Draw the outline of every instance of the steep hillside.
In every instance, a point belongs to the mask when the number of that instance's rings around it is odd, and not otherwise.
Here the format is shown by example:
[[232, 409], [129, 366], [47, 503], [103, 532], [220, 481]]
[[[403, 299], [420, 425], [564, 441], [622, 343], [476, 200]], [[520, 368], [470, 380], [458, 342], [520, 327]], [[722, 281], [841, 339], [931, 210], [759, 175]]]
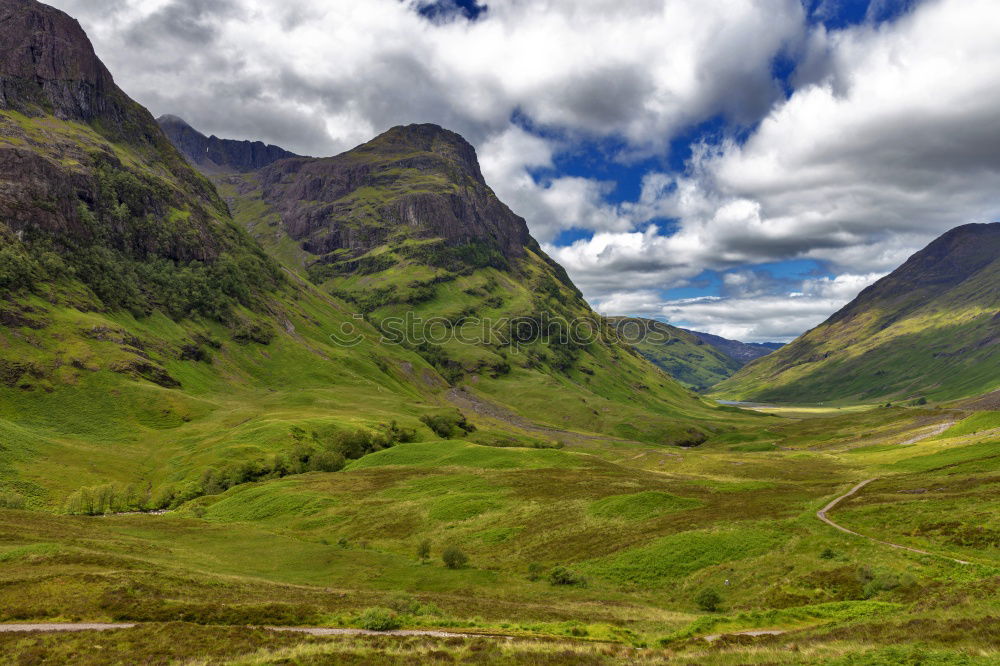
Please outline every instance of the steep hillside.
[[168, 114], [157, 118], [157, 122], [170, 141], [195, 165], [202, 170], [218, 173], [252, 171], [268, 165], [277, 160], [299, 156], [277, 146], [265, 144], [259, 141], [242, 141], [218, 138], [214, 135], [206, 136], [193, 128], [181, 118]]
[[716, 388], [718, 396], [732, 399], [795, 402], [901, 400], [923, 398], [943, 400], [981, 394], [997, 388], [1000, 378], [1000, 223], [964, 225], [951, 230], [908, 259], [902, 266], [860, 293], [858, 297], [828, 319], [787, 346], [751, 364]]
[[434, 125], [412, 125], [391, 129], [367, 143], [335, 157], [284, 159], [247, 174], [212, 175], [236, 217], [275, 257], [331, 295], [347, 302], [357, 315], [381, 330], [389, 341], [419, 353], [458, 389], [451, 397], [461, 407], [509, 424], [505, 409], [548, 427], [595, 431], [617, 436], [665, 442], [694, 443], [705, 437], [696, 419], [714, 419], [717, 411], [669, 379], [619, 340], [614, 330], [590, 309], [561, 267], [546, 256], [529, 234], [525, 221], [500, 202], [483, 179], [473, 147], [459, 135]]
[[641, 318], [613, 317], [612, 322], [615, 327], [643, 356], [662, 369], [679, 382], [697, 391], [704, 391], [738, 371], [745, 364], [722, 352], [715, 346], [703, 340], [701, 334], [672, 326], [658, 321]]

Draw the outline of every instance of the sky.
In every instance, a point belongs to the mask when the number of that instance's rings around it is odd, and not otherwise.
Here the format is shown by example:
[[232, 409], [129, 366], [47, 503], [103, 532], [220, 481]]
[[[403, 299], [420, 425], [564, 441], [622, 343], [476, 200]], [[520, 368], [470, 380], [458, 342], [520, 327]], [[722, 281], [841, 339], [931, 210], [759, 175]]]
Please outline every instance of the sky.
[[326, 156], [348, 149], [395, 125], [430, 121], [461, 133], [476, 147], [487, 182], [569, 274], [599, 313], [646, 316], [744, 341], [787, 341], [820, 322], [941, 233], [962, 223], [1000, 221], [1000, 2], [993, 0], [297, 0], [49, 0], [80, 20], [120, 86], [155, 114], [177, 114], [206, 134], [267, 141], [304, 155]]

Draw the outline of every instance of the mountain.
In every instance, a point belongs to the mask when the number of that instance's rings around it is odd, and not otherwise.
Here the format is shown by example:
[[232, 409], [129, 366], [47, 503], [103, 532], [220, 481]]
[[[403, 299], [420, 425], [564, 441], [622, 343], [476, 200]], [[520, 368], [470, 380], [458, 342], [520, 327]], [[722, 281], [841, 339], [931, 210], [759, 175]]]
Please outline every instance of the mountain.
[[[282, 159], [250, 173], [210, 174], [240, 223], [292, 273], [302, 276], [332, 297], [340, 299], [391, 340], [417, 352], [453, 385], [452, 402], [483, 414], [500, 414], [496, 405], [548, 427], [594, 430], [620, 436], [694, 442], [703, 436], [698, 426], [685, 418], [706, 408], [616, 338], [614, 330], [591, 310], [562, 268], [545, 254], [530, 235], [525, 221], [500, 201], [485, 182], [473, 147], [458, 134], [432, 124], [394, 127], [366, 143], [335, 157]], [[591, 332], [581, 340], [569, 334], [572, 327]]]
[[299, 156], [289, 151], [258, 141], [242, 141], [219, 138], [213, 135], [207, 137], [193, 128], [184, 120], [176, 116], [167, 114], [157, 118], [157, 122], [168, 138], [192, 164], [203, 170], [210, 172], [245, 172], [261, 168], [279, 160]]
[[[60, 508], [69, 496], [75, 511], [94, 508], [92, 487], [143, 488], [148, 502], [163, 507], [246, 481], [315, 468], [329, 469], [403, 439], [434, 440], [445, 435], [483, 444], [543, 446], [598, 437], [630, 438], [663, 445], [701, 443], [711, 430], [747, 419], [692, 395], [621, 342], [585, 304], [560, 267], [545, 256], [517, 217], [484, 184], [473, 148], [456, 134], [431, 126], [399, 127], [342, 156], [320, 160], [289, 156], [243, 173], [231, 159], [196, 165], [219, 182], [228, 201], [171, 143], [151, 115], [116, 86], [75, 20], [34, 0], [0, 0], [0, 179], [0, 447], [0, 494], [11, 492], [30, 507]], [[598, 334], [574, 339], [541, 327], [558, 315]], [[488, 317], [490, 328], [477, 338], [473, 329]]]
[[707, 333], [685, 329], [681, 329], [693, 335], [702, 341], [710, 345], [730, 358], [738, 362], [742, 366], [760, 357], [765, 356], [782, 347], [784, 343], [771, 342], [757, 343], [746, 343], [725, 338]]
[[732, 399], [797, 402], [846, 401], [891, 401], [924, 398], [944, 400], [981, 394], [996, 388], [1000, 379], [1000, 223], [963, 225], [945, 233], [884, 278], [862, 291], [855, 299], [818, 326], [772, 354], [754, 362], [715, 388], [718, 396]]
[[744, 344], [690, 331], [650, 319], [625, 317], [611, 317], [614, 327], [646, 358], [682, 384], [697, 391], [702, 392], [738, 371], [744, 364], [703, 339], [703, 335], [735, 346]]

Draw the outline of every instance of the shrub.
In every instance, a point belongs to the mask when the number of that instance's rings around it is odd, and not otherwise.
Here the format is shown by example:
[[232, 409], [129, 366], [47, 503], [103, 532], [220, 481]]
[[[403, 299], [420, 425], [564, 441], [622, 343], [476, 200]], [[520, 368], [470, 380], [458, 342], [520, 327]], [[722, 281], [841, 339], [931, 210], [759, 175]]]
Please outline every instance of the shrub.
[[358, 623], [362, 628], [371, 631], [391, 631], [400, 628], [401, 623], [396, 613], [390, 609], [377, 607], [367, 609], [359, 616]]
[[820, 554], [819, 557], [822, 559], [830, 560], [836, 558], [836, 552], [827, 546]]
[[540, 580], [544, 571], [544, 567], [539, 563], [533, 562], [528, 565], [527, 576], [528, 580], [535, 581]]
[[722, 599], [718, 592], [710, 588], [704, 588], [695, 597], [695, 602], [700, 609], [707, 612], [716, 612], [721, 605]]
[[586, 580], [579, 574], [563, 566], [557, 566], [550, 571], [549, 576], [549, 580], [552, 585], [581, 586], [586, 586]]
[[460, 435], [471, 433], [476, 430], [475, 426], [467, 421], [464, 415], [460, 411], [456, 414], [449, 414], [427, 415], [422, 416], [420, 420], [439, 436], [444, 439], [452, 438], [456, 433]]
[[418, 557], [423, 561], [429, 559], [431, 552], [431, 545], [430, 541], [425, 539], [418, 544], [417, 553]]
[[465, 566], [468, 561], [468, 557], [461, 549], [453, 545], [445, 548], [442, 554], [442, 559], [445, 565], [450, 569], [459, 569]]

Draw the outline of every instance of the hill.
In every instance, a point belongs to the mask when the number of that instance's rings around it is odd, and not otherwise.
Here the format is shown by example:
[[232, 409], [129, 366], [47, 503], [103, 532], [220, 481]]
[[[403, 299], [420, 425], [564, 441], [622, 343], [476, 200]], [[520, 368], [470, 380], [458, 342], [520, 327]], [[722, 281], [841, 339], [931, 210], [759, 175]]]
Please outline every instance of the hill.
[[772, 354], [754, 362], [715, 388], [717, 396], [740, 400], [800, 402], [846, 401], [892, 401], [922, 398], [946, 400], [982, 394], [997, 388], [1000, 368], [1000, 223], [964, 225], [951, 230], [908, 259], [902, 266], [861, 292], [855, 299], [818, 326]]
[[728, 339], [712, 334], [681, 328], [736, 361], [742, 366], [758, 358], [765, 356], [782, 347], [783, 343], [772, 342], [756, 343], [747, 343]]

